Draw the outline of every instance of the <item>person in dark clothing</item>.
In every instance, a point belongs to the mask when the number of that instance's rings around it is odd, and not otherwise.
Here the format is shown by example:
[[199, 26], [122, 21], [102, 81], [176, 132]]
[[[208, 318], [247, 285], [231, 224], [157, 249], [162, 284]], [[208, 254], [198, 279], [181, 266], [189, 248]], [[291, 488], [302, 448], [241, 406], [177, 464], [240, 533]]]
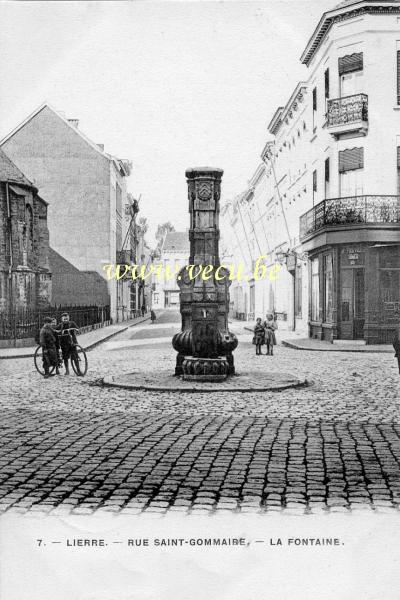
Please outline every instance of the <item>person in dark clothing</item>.
[[63, 313], [61, 317], [61, 323], [57, 327], [57, 331], [59, 338], [60, 345], [65, 368], [65, 374], [69, 376], [69, 361], [71, 354], [72, 349], [77, 345], [77, 340], [76, 336], [78, 331], [78, 328], [75, 322], [71, 321], [68, 313]]
[[56, 367], [58, 372], [58, 363], [59, 359], [57, 350], [58, 344], [57, 335], [52, 326], [54, 320], [50, 317], [45, 317], [43, 326], [40, 331], [39, 342], [43, 349], [43, 365], [45, 374], [44, 377], [48, 379], [51, 375], [50, 372], [50, 367]]
[[145, 315], [146, 309], [145, 305], [142, 305], [141, 310], [142, 317], [146, 316]]
[[400, 325], [399, 325], [395, 334], [393, 341], [393, 345], [395, 352], [395, 358], [397, 358], [398, 365], [399, 369], [399, 375], [400, 373]]
[[256, 348], [256, 355], [260, 355], [262, 354], [261, 347], [264, 343], [265, 339], [265, 333], [264, 326], [263, 326], [261, 318], [257, 318], [256, 323], [253, 332], [254, 330], [253, 344], [255, 344]]
[[151, 310], [150, 316], [152, 324], [154, 324], [154, 323], [156, 319], [156, 315], [154, 311], [155, 310]]

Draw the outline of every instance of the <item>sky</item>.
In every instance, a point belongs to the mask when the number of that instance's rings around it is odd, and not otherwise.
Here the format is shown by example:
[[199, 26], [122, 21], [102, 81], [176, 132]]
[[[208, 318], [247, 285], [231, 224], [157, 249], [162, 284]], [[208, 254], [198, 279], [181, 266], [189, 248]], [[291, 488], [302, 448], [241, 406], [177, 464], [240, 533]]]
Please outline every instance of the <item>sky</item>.
[[258, 166], [262, 149], [270, 137], [267, 126], [276, 108], [286, 103], [297, 82], [307, 78], [307, 68], [300, 63], [300, 56], [322, 13], [338, 3], [334, 0], [275, 0], [240, 2], [233, 1], [161, 2], [84, 2], [9, 2], [0, 0], [0, 139], [46, 101], [69, 118], [79, 118], [79, 128], [94, 142], [104, 144], [106, 152], [131, 161], [133, 166], [127, 189], [140, 199], [141, 216], [146, 216], [150, 225], [148, 242], [153, 243], [154, 230], [160, 222], [171, 221], [178, 231], [188, 228], [186, 168], [197, 166], [210, 166], [224, 169], [222, 197], [227, 201], [242, 192]]

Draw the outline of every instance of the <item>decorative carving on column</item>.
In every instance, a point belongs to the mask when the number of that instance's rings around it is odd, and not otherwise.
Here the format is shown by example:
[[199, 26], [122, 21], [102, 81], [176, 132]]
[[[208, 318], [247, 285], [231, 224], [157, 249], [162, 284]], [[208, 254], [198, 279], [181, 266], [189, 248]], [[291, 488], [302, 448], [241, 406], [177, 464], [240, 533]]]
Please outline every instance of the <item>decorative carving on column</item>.
[[220, 266], [219, 253], [219, 203], [223, 170], [210, 168], [196, 168], [186, 170], [188, 190], [190, 221], [189, 239], [190, 243], [190, 253], [189, 264], [194, 265], [192, 273], [197, 273], [201, 267], [212, 265], [213, 271], [205, 280], [200, 276], [191, 279], [187, 266], [178, 273], [177, 281], [180, 291], [180, 310], [182, 318], [182, 330], [173, 337], [172, 344], [177, 353], [175, 375], [180, 375], [185, 379], [219, 381], [234, 373], [233, 350], [237, 347], [238, 341], [235, 335], [228, 330], [229, 295], [229, 270]]

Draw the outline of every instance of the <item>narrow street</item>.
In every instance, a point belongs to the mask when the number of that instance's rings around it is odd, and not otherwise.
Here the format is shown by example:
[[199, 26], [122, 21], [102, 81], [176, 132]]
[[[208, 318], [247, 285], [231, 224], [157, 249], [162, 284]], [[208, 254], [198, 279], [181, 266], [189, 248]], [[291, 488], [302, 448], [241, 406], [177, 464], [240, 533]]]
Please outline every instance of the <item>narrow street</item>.
[[154, 325], [149, 322], [134, 326], [88, 353], [89, 371], [84, 379], [62, 375], [45, 380], [35, 372], [32, 359], [0, 360], [0, 399], [2, 408], [0, 477], [1, 509], [24, 512], [28, 509], [53, 513], [89, 514], [97, 509], [124, 513], [183, 511], [211, 513], [216, 510], [261, 511], [291, 510], [296, 512], [346, 511], [352, 509], [396, 510], [400, 504], [400, 429], [399, 408], [400, 382], [393, 356], [389, 354], [297, 351], [278, 344], [275, 357], [255, 357], [250, 334], [238, 321], [231, 326], [240, 338], [235, 360], [238, 377], [250, 370], [257, 372], [269, 369], [305, 376], [310, 383], [309, 387], [278, 392], [237, 393], [219, 392], [212, 394], [137, 391], [102, 387], [101, 380], [104, 376], [146, 371], [150, 379], [162, 367], [175, 364], [170, 339], [180, 326], [179, 313], [163, 311]]

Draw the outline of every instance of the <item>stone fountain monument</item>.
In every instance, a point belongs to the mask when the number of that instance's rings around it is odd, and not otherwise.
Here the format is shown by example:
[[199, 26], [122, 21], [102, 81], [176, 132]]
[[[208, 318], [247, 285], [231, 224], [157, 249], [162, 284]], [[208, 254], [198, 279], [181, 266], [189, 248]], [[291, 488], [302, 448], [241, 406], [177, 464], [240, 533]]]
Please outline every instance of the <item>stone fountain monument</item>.
[[189, 233], [190, 249], [189, 265], [181, 270], [176, 278], [180, 291], [180, 309], [182, 320], [182, 330], [173, 337], [172, 344], [177, 353], [175, 374], [185, 380], [210, 381], [221, 381], [235, 373], [234, 362], [232, 353], [238, 343], [236, 336], [228, 330], [229, 295], [230, 282], [228, 269], [220, 265], [219, 254], [219, 204], [223, 171], [215, 168], [195, 168], [186, 170], [188, 190], [190, 221], [190, 229]]

